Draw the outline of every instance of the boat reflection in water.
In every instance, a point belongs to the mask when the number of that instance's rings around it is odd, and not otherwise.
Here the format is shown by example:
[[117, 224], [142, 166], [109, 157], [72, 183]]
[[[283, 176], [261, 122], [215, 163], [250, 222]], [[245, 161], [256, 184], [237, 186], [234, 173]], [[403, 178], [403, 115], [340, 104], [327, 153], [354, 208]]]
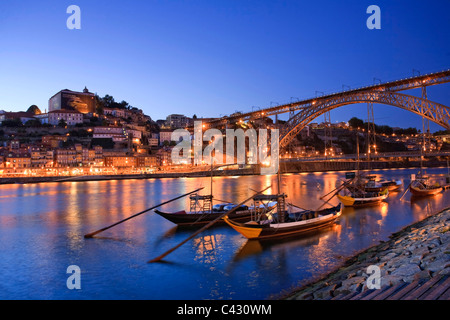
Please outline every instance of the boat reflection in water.
[[443, 202], [450, 197], [449, 192], [447, 194], [443, 193], [436, 194], [435, 196], [429, 197], [421, 197], [411, 196], [409, 201], [411, 210], [414, 213], [420, 213], [430, 215], [438, 210]]
[[334, 232], [338, 233], [342, 227], [338, 224], [333, 225], [321, 229], [304, 233], [299, 236], [293, 237], [286, 237], [274, 240], [263, 240], [263, 241], [255, 239], [246, 241], [239, 249], [234, 256], [234, 261], [236, 261], [247, 258], [251, 256], [259, 254], [266, 250], [277, 250], [277, 248], [282, 248], [287, 249], [302, 246], [306, 247], [311, 246], [319, 246], [321, 237], [326, 237], [330, 232]]

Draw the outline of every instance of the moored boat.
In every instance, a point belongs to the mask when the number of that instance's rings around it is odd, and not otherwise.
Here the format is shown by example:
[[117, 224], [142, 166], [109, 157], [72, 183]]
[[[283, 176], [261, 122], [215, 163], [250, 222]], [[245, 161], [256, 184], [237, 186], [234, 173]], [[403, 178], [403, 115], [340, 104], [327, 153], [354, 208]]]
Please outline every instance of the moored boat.
[[411, 192], [412, 196], [418, 197], [433, 196], [439, 193], [444, 189], [438, 183], [432, 184], [430, 181], [430, 177], [425, 174], [422, 169], [417, 175], [412, 175], [412, 181], [409, 187], [409, 191]]
[[428, 185], [422, 181], [416, 180], [411, 183], [411, 184], [409, 189], [412, 195], [412, 196], [419, 197], [429, 196], [433, 196], [441, 192], [444, 188], [439, 185]]
[[386, 189], [381, 192], [350, 192], [343, 194], [337, 194], [338, 199], [341, 201], [344, 206], [349, 207], [358, 207], [371, 206], [378, 205], [388, 197], [389, 191]]
[[395, 191], [399, 189], [402, 185], [402, 181], [398, 180], [389, 180], [391, 181], [381, 180], [383, 181], [379, 181], [379, 182], [382, 186], [387, 188], [388, 191]]
[[262, 240], [295, 236], [320, 229], [333, 225], [337, 219], [341, 214], [341, 204], [334, 207], [321, 210], [320, 211], [308, 210], [299, 211], [291, 213], [284, 211], [284, 221], [282, 222], [278, 213], [274, 214], [266, 220], [253, 220], [245, 223], [241, 223], [231, 219], [227, 216], [223, 217], [225, 222], [234, 229], [248, 239], [253, 239]]
[[[193, 227], [205, 225], [210, 222], [217, 218], [226, 211], [225, 210], [208, 212], [187, 212], [184, 210], [176, 212], [163, 212], [155, 209], [155, 213], [177, 225], [186, 227], [191, 226]], [[243, 206], [237, 209], [234, 213], [230, 214], [230, 218], [239, 221], [246, 221], [250, 220], [251, 213], [247, 206]], [[219, 220], [216, 224], [220, 224], [223, 221]]]
[[[190, 211], [165, 212], [158, 210], [153, 210], [160, 216], [182, 227], [197, 227], [205, 225], [219, 217], [236, 206], [235, 204], [229, 203], [224, 203], [212, 205], [213, 196], [209, 195], [201, 195], [195, 194], [190, 197]], [[264, 206], [262, 205], [257, 208], [249, 208], [247, 205], [243, 205], [236, 209], [233, 213], [229, 214], [230, 219], [238, 221], [249, 221], [253, 213], [258, 212], [265, 213], [270, 212], [274, 207], [274, 203]], [[218, 220], [215, 224], [223, 224], [224, 220]]]
[[367, 180], [364, 185], [364, 190], [368, 192], [380, 192], [387, 188], [387, 186], [383, 186], [381, 183], [376, 181], [376, 176], [368, 176], [364, 178]]
[[386, 189], [389, 191], [393, 191], [397, 190], [402, 186], [402, 182], [399, 180], [376, 180], [376, 176], [368, 176], [364, 178], [368, 181], [364, 184], [364, 190], [368, 192], [381, 192]]

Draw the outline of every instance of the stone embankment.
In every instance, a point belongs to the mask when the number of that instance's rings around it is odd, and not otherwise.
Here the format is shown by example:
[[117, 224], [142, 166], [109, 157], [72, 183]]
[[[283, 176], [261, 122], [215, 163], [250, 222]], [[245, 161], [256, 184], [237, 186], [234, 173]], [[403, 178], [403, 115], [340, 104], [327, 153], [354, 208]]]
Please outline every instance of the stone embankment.
[[413, 224], [392, 235], [389, 240], [372, 247], [360, 253], [347, 261], [342, 267], [316, 282], [305, 286], [286, 298], [290, 300], [315, 300], [330, 299], [345, 294], [367, 290], [369, 286], [373, 285], [372, 279], [373, 271], [367, 267], [372, 266], [379, 266], [381, 290], [387, 286], [394, 286], [403, 282], [408, 283], [417, 280], [423, 280], [438, 276], [450, 275], [450, 207], [444, 210], [421, 221]]

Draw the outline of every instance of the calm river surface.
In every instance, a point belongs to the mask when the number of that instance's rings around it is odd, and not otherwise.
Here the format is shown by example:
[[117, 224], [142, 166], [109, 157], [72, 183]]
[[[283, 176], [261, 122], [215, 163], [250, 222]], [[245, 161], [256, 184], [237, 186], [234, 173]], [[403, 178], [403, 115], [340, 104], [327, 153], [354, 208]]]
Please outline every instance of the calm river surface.
[[[335, 226], [315, 234], [282, 242], [264, 243], [249, 241], [227, 226], [216, 226], [205, 231], [166, 257], [164, 263], [147, 264], [147, 261], [163, 253], [192, 234], [192, 230], [179, 230], [170, 222], [151, 212], [139, 216], [104, 232], [91, 239], [83, 239], [85, 234], [109, 225], [152, 206], [203, 186], [205, 193], [209, 192], [210, 178], [168, 179], [74, 182], [15, 185], [0, 185], [0, 299], [267, 299], [331, 270], [358, 251], [387, 239], [390, 234], [443, 208], [450, 206], [450, 190], [435, 197], [411, 201], [409, 191], [400, 202], [403, 191], [392, 193], [384, 204], [377, 207], [356, 209], [346, 208]], [[287, 193], [289, 201], [301, 207], [315, 209], [324, 203], [318, 198], [334, 189], [337, 182], [345, 176], [344, 172], [288, 174], [282, 176], [283, 191]], [[276, 186], [276, 176], [214, 177], [214, 197], [237, 203], [253, 195], [252, 189], [260, 190], [272, 184]], [[81, 270], [81, 289], [68, 290], [66, 283], [69, 276], [66, 272], [69, 265], [77, 265]], [[377, 175], [401, 180], [408, 186], [413, 169], [374, 171]], [[182, 210], [188, 206], [188, 198], [164, 206], [163, 210]], [[431, 174], [447, 173], [447, 168], [427, 170]], [[330, 203], [337, 204], [339, 199], [335, 198]]]

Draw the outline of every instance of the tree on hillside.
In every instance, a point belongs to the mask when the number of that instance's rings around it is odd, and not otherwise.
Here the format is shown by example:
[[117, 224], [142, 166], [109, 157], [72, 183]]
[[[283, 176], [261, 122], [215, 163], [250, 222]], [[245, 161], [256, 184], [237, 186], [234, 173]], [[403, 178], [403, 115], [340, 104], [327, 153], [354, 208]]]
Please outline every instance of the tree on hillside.
[[63, 127], [63, 128], [67, 126], [67, 124], [65, 120], [64, 119], [60, 119], [58, 123], [58, 127]]
[[[119, 109], [127, 109], [129, 110], [133, 107], [127, 103], [124, 99], [120, 102], [116, 102], [113, 96], [107, 94], [102, 98], [97, 95], [96, 96], [96, 107], [99, 111], [103, 111], [104, 108]], [[96, 113], [103, 114], [99, 112], [98, 112]]]
[[102, 99], [104, 106], [105, 107], [109, 108], [114, 102], [115, 104], [115, 101], [113, 97], [107, 94], [108, 95], [105, 95]]
[[434, 133], [433, 132], [433, 136], [445, 135], [450, 134], [450, 130], [441, 130], [437, 131]]
[[400, 134], [411, 135], [416, 134], [421, 131], [414, 128], [410, 127], [406, 129], [400, 129], [394, 130], [394, 133], [396, 134]]
[[29, 127], [40, 127], [42, 126], [41, 122], [37, 119], [31, 119], [33, 120], [28, 120], [24, 125], [24, 126]]
[[14, 119], [10, 119], [2, 120], [4, 121], [0, 124], [4, 127], [22, 127], [23, 125], [20, 119], [18, 118]]
[[103, 115], [104, 111], [105, 104], [103, 99], [96, 94], [95, 97], [95, 101], [96, 113], [102, 115]]
[[364, 121], [356, 117], [352, 117], [348, 122], [350, 127], [355, 128], [363, 128], [364, 126]]

